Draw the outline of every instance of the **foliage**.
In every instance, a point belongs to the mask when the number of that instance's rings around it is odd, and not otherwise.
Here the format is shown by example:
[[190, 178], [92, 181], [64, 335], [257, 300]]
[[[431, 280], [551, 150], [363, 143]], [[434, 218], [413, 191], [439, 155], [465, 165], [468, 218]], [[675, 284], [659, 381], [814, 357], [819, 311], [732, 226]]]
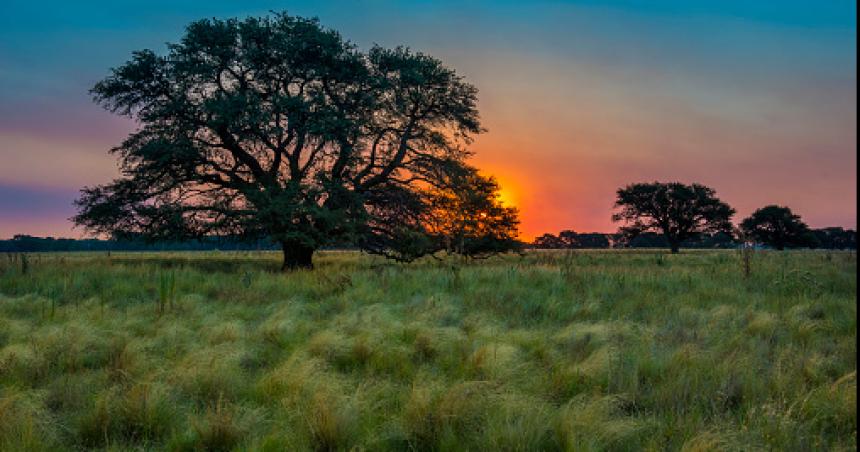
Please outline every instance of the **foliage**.
[[499, 186], [495, 178], [482, 176], [474, 169], [470, 168], [463, 172], [452, 176], [446, 187], [433, 190], [430, 195], [430, 209], [428, 217], [428, 229], [431, 235], [444, 243], [444, 249], [449, 252], [472, 257], [479, 257], [518, 248], [517, 238], [519, 221], [516, 208], [503, 205], [499, 198]]
[[857, 249], [857, 234], [855, 230], [840, 228], [842, 227], [826, 227], [828, 228], [815, 229], [811, 230], [814, 238], [814, 247], [825, 249]]
[[778, 250], [782, 250], [787, 247], [801, 247], [814, 245], [815, 237], [807, 225], [787, 207], [772, 205], [768, 205], [755, 211], [741, 223], [740, 227], [749, 238], [759, 243], [774, 247]]
[[[460, 263], [453, 274], [450, 259], [422, 259], [408, 266], [393, 265], [378, 257], [346, 252], [321, 252], [315, 270], [280, 274], [278, 252], [113, 253], [109, 259], [98, 253], [31, 255], [29, 274], [22, 275], [17, 264], [0, 260], [0, 450], [677, 450], [853, 450], [856, 446], [856, 252], [756, 251], [753, 271], [743, 279], [742, 256], [735, 251], [693, 251], [675, 255], [639, 250], [605, 251], [539, 251]], [[175, 274], [175, 305], [161, 315], [152, 308], [165, 271]], [[57, 300], [53, 317], [44, 312], [50, 300]]]
[[364, 250], [406, 262], [441, 251], [476, 258], [519, 249], [517, 209], [503, 205], [499, 198], [499, 186], [494, 178], [481, 175], [474, 168], [463, 166], [459, 171], [450, 173], [442, 186], [418, 192], [410, 192], [394, 189], [387, 190], [383, 193], [384, 201], [372, 203], [376, 208], [374, 218], [370, 223], [371, 231], [360, 244]]
[[570, 230], [565, 230], [560, 232], [557, 236], [550, 233], [545, 234], [535, 239], [533, 244], [536, 248], [549, 249], [590, 249], [609, 248], [612, 244], [611, 239], [611, 234], [593, 233], [580, 233]]
[[687, 185], [676, 182], [665, 183], [655, 182], [632, 184], [618, 190], [615, 207], [619, 209], [612, 217], [613, 221], [622, 221], [627, 224], [620, 229], [623, 234], [632, 238], [644, 232], [658, 232], [662, 233], [673, 252], [677, 252], [682, 242], [703, 233], [732, 232], [731, 218], [736, 211], [717, 198], [713, 189], [697, 184]]
[[365, 53], [316, 20], [280, 14], [259, 18], [196, 21], [189, 25], [181, 42], [169, 44], [166, 56], [143, 49], [91, 89], [96, 100], [110, 111], [135, 118], [141, 127], [111, 152], [118, 156], [124, 176], [109, 184], [83, 189], [74, 221], [93, 232], [119, 235], [143, 235], [154, 240], [181, 240], [209, 235], [265, 236], [283, 245], [285, 267], [309, 267], [313, 251], [336, 240], [354, 241], [369, 220], [368, 199], [392, 187], [413, 192], [423, 185], [435, 186], [470, 154], [463, 148], [481, 129], [476, 104], [478, 91], [436, 58], [404, 48], [387, 49], [375, 46]]
[[[725, 232], [718, 232], [714, 233], [700, 233], [679, 243], [679, 247], [696, 249], [733, 248], [737, 245], [736, 239], [731, 233]], [[670, 243], [663, 234], [651, 232], [646, 232], [637, 234], [623, 233], [619, 234], [615, 241], [616, 247], [623, 248], [670, 248]]]

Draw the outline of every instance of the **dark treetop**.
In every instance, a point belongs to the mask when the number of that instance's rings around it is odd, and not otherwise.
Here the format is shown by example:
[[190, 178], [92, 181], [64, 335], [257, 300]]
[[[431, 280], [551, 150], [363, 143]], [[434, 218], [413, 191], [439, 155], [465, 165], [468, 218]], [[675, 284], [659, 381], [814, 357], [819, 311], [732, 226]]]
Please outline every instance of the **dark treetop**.
[[768, 205], [753, 212], [750, 217], [743, 220], [740, 227], [743, 232], [749, 239], [782, 250], [788, 247], [813, 246], [815, 239], [813, 233], [803, 221], [787, 207], [772, 205]]
[[650, 231], [663, 233], [673, 253], [677, 252], [681, 243], [702, 233], [730, 232], [732, 228], [731, 219], [736, 210], [717, 198], [713, 189], [697, 184], [688, 185], [676, 182], [668, 183], [653, 182], [632, 184], [618, 190], [615, 207], [621, 209], [613, 215], [613, 221], [623, 221], [627, 224], [622, 228], [622, 232], [631, 236]]

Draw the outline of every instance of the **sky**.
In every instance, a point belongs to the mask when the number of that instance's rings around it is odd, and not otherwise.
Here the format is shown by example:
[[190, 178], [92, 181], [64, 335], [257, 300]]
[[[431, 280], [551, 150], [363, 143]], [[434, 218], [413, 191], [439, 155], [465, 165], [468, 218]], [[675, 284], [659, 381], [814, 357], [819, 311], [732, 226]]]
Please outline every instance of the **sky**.
[[504, 202], [520, 208], [522, 238], [563, 230], [612, 232], [619, 226], [611, 221], [615, 190], [629, 183], [651, 181], [699, 182], [715, 189], [719, 197], [737, 209], [736, 222], [766, 204], [788, 205], [812, 227], [839, 226], [856, 228], [857, 131], [856, 1], [789, 0], [780, 2], [747, 0], [489, 1], [131, 1], [43, 2], [4, 0], [0, 6], [0, 239], [19, 234], [81, 238], [86, 232], [72, 227], [73, 201], [83, 186], [105, 183], [118, 175], [116, 160], [107, 151], [136, 127], [130, 120], [111, 115], [92, 102], [88, 90], [135, 51], [147, 48], [163, 53], [166, 42], [177, 42], [188, 22], [205, 17], [243, 17], [284, 10], [295, 15], [314, 16], [361, 47], [405, 45], [440, 58], [479, 89], [479, 108], [486, 131], [472, 145], [474, 164], [500, 180]]

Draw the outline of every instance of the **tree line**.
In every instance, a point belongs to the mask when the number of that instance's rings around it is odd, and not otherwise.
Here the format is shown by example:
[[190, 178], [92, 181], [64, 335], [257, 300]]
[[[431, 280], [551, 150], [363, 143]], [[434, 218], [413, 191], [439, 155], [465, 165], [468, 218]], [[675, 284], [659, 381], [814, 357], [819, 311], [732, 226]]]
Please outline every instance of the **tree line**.
[[[17, 235], [10, 239], [0, 241], [0, 252], [67, 252], [100, 251], [132, 252], [137, 251], [270, 251], [279, 249], [278, 243], [265, 239], [250, 241], [241, 238], [223, 237], [208, 237], [186, 241], [164, 241], [154, 242], [141, 239], [77, 239]], [[668, 243], [660, 233], [648, 232], [632, 237], [619, 233], [580, 233], [570, 230], [564, 230], [557, 234], [545, 233], [532, 242], [520, 246], [537, 249], [597, 249], [620, 248], [669, 248]], [[808, 248], [841, 250], [857, 248], [856, 231], [839, 227], [811, 229], [813, 241], [809, 243]], [[696, 238], [681, 243], [681, 248], [706, 249], [733, 248], [739, 246], [739, 240], [731, 234], [719, 233], [715, 234], [703, 234]], [[330, 244], [329, 249], [359, 249], [354, 243]]]
[[[563, 230], [557, 234], [547, 233], [541, 235], [528, 244], [528, 248], [539, 249], [598, 249], [621, 248], [669, 248], [669, 244], [661, 234], [652, 232], [643, 233], [631, 238], [621, 233], [580, 233], [570, 230]], [[819, 229], [812, 229], [812, 240], [802, 248], [837, 250], [857, 250], [856, 231], [839, 227], [828, 227]], [[716, 234], [703, 234], [696, 238], [682, 242], [679, 248], [700, 249], [723, 249], [736, 248], [744, 242], [731, 234], [718, 233]], [[763, 243], [760, 245], [769, 246]]]
[[654, 182], [631, 184], [618, 190], [612, 220], [624, 223], [616, 234], [578, 234], [572, 231], [562, 231], [559, 235], [545, 234], [535, 240], [532, 245], [537, 248], [598, 248], [621, 247], [665, 247], [676, 253], [681, 247], [696, 248], [718, 248], [733, 247], [740, 243], [762, 245], [779, 250], [794, 248], [856, 249], [856, 231], [833, 227], [813, 230], [786, 206], [768, 205], [757, 210], [734, 227], [731, 220], [736, 211], [717, 197], [714, 190], [699, 184], [668, 183]]
[[278, 250], [276, 243], [266, 239], [251, 241], [229, 237], [208, 237], [186, 241], [162, 241], [154, 242], [132, 237], [121, 239], [83, 239], [40, 237], [20, 234], [6, 240], [0, 240], [0, 252], [10, 253], [31, 252], [60, 252], [115, 251], [120, 252], [133, 251], [207, 251], [222, 250], [226, 251], [251, 250]]

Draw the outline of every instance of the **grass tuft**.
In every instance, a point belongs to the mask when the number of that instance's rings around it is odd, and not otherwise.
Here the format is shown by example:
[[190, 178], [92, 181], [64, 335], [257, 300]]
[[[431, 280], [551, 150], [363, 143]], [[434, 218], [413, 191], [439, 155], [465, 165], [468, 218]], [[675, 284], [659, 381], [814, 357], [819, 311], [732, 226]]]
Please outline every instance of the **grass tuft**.
[[502, 450], [856, 450], [856, 253], [755, 252], [748, 265], [731, 251], [698, 251], [669, 255], [659, 251], [579, 251], [566, 253], [536, 252], [477, 261], [431, 259], [398, 266], [356, 253], [324, 252], [315, 257], [315, 270], [282, 274], [273, 253], [114, 253], [109, 257], [82, 253], [28, 255], [26, 275], [19, 255], [7, 257], [0, 269], [0, 450]]

